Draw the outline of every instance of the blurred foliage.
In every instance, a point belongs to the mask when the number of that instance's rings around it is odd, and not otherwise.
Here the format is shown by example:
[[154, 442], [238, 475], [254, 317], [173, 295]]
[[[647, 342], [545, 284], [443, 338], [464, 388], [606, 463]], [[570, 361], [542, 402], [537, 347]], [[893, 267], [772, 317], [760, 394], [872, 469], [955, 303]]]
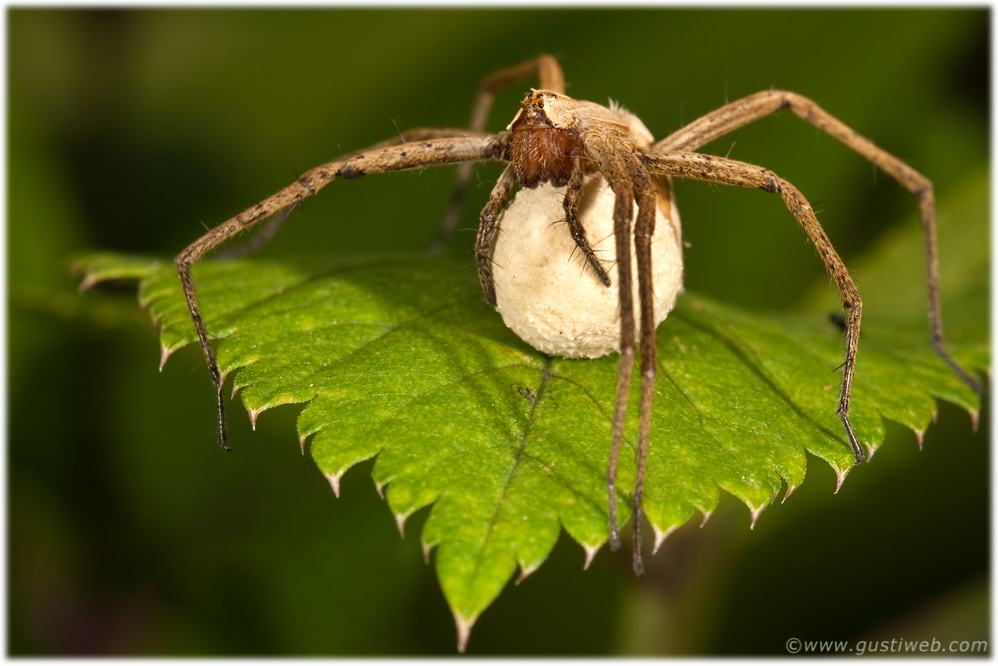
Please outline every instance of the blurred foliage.
[[[182, 350], [160, 375], [155, 337], [135, 316], [131, 293], [75, 296], [63, 259], [82, 247], [173, 254], [211, 226], [276, 190], [310, 167], [413, 126], [465, 125], [480, 76], [547, 50], [561, 59], [573, 97], [622, 102], [659, 137], [730, 99], [774, 86], [800, 92], [933, 179], [939, 200], [988, 164], [990, 11], [962, 10], [448, 10], [288, 11], [11, 9], [8, 13], [9, 650], [15, 654], [452, 654], [453, 626], [431, 568], [423, 566], [418, 539], [399, 540], [392, 516], [370, 486], [369, 467], [346, 474], [338, 501], [290, 436], [298, 409], [282, 407], [261, 418], [256, 431], [234, 416], [231, 435], [238, 451], [224, 457], [214, 445], [210, 384], [197, 350]], [[782, 654], [787, 637], [870, 640], [961, 626], [958, 640], [984, 637], [988, 620], [988, 411], [974, 435], [964, 414], [944, 403], [920, 453], [907, 430], [889, 427], [886, 446], [833, 497], [834, 475], [824, 465], [811, 465], [811, 480], [749, 532], [746, 508], [724, 500], [703, 531], [689, 524], [669, 537], [643, 581], [631, 579], [627, 558], [601, 553], [583, 575], [581, 548], [561, 538], [543, 570], [500, 597], [476, 627], [471, 654]], [[778, 201], [757, 192], [681, 182], [688, 287], [742, 307], [789, 308], [803, 301], [814, 283], [827, 284], [820, 263]], [[734, 133], [706, 150], [771, 167], [808, 195], [847, 264], [914, 216], [912, 197], [833, 140], [785, 113]], [[268, 256], [327, 248], [331, 254], [413, 250], [433, 235], [449, 195], [453, 171], [440, 169], [339, 183], [309, 202], [266, 249]], [[482, 167], [464, 211], [464, 227], [473, 228], [495, 171]], [[528, 82], [499, 97], [490, 129], [505, 127]], [[313, 222], [357, 219], [394, 220], [390, 229]], [[456, 236], [449, 251], [468, 257], [472, 233]], [[849, 572], [847, 587], [831, 572]], [[410, 521], [415, 534], [426, 512]]]

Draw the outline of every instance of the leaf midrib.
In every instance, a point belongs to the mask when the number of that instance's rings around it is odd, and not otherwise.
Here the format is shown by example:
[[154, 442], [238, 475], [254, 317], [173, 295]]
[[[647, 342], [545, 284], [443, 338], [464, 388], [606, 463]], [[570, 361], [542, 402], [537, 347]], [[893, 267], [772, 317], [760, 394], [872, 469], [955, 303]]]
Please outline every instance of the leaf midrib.
[[487, 549], [504, 502], [524, 456], [524, 451], [532, 431], [538, 407], [542, 400], [550, 375], [550, 367], [553, 361], [553, 357], [547, 356], [541, 375], [541, 381], [535, 394], [535, 398], [528, 416], [520, 443], [515, 455], [514, 461], [490, 520], [486, 534], [481, 547], [476, 555], [474, 569], [471, 580], [477, 577], [482, 559]]

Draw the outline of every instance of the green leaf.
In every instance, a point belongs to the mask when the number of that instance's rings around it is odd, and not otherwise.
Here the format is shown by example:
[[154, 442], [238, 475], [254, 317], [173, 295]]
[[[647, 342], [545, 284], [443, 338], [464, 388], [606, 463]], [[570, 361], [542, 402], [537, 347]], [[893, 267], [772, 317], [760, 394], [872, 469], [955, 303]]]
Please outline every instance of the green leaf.
[[[426, 550], [436, 548], [436, 569], [463, 643], [473, 623], [519, 569], [524, 577], [542, 565], [563, 527], [586, 551], [586, 564], [607, 539], [606, 472], [618, 355], [590, 361], [549, 358], [520, 341], [482, 300], [475, 275], [464, 260], [410, 256], [377, 256], [337, 260], [311, 258], [202, 262], [193, 269], [209, 331], [218, 342], [218, 361], [254, 421], [261, 412], [284, 403], [307, 403], [298, 420], [299, 437], [311, 438], [311, 454], [338, 494], [340, 477], [355, 463], [377, 456], [373, 476], [403, 530], [407, 517], [432, 504], [421, 538]], [[843, 345], [841, 332], [828, 315], [839, 307], [792, 315], [748, 313], [688, 292], [658, 330], [659, 367], [644, 504], [658, 544], [697, 512], [709, 517], [724, 489], [749, 507], [752, 525], [785, 485], [787, 495], [804, 481], [807, 451], [829, 462], [842, 483], [854, 460], [836, 413]], [[975, 411], [978, 398], [931, 350], [921, 310], [915, 319], [868, 308], [853, 392], [853, 424], [860, 439], [874, 451], [883, 442], [885, 417], [922, 433], [934, 417], [936, 396]], [[140, 298], [160, 327], [164, 356], [196, 339], [172, 262], [102, 254], [77, 260], [87, 284], [108, 278], [140, 278]], [[969, 278], [943, 282], [966, 322], [987, 309], [976, 260]], [[951, 351], [971, 371], [986, 371], [990, 359], [980, 328], [965, 323]], [[940, 214], [941, 221], [957, 210], [986, 221], [986, 179], [973, 183]], [[637, 413], [630, 409], [619, 487], [631, 487]], [[881, 255], [887, 257], [909, 240], [893, 240]], [[628, 504], [625, 489], [619, 503], [625, 520]], [[211, 393], [206, 390], [205, 410], [211, 410]], [[877, 272], [863, 264], [866, 278]]]

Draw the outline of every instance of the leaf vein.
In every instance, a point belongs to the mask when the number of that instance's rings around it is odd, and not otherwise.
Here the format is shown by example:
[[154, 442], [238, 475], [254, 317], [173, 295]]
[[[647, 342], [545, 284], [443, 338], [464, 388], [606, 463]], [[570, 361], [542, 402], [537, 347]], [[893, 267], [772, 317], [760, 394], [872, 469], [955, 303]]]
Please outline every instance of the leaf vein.
[[538, 405], [541, 401], [550, 375], [549, 369], [554, 359], [548, 356], [542, 374], [541, 381], [535, 394], [536, 398], [531, 408], [529, 416], [526, 420], [524, 430], [519, 447], [490, 521], [486, 534], [481, 547], [476, 555], [474, 570], [469, 582], [477, 577], [483, 557], [493, 533], [506, 496], [511, 486], [521, 462], [536, 416]]

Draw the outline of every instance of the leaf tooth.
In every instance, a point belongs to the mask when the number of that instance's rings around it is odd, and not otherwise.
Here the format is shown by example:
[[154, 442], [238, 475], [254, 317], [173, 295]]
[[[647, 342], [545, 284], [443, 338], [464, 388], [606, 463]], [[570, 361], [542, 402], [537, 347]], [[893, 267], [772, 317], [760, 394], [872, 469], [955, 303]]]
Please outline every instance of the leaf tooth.
[[978, 431], [979, 421], [979, 411], [976, 409], [968, 409], [971, 419], [973, 432], [975, 433]]
[[751, 509], [751, 518], [750, 529], [754, 529], [754, 527], [763, 510], [768, 505], [764, 505]]
[[702, 521], [700, 525], [701, 528], [706, 525], [711, 516], [713, 512], [710, 510], [703, 510], [703, 516]]
[[161, 355], [159, 365], [159, 371], [162, 372], [164, 366], [168, 359], [172, 354], [175, 350], [169, 348], [161, 343]]
[[263, 408], [258, 409], [247, 408], [253, 431], [255, 431], [257, 419], [258, 415], [263, 411]]
[[847, 468], [837, 471], [837, 483], [835, 491], [835, 495], [840, 490], [851, 468], [852, 467], [847, 467]]
[[304, 450], [306, 441], [309, 435], [303, 435], [299, 437], [299, 441], [301, 450], [301, 454], [304, 456], [305, 451]]
[[328, 473], [324, 474], [331, 486], [334, 493], [337, 498], [340, 496], [340, 480], [344, 472], [340, 471], [339, 473], [334, 474]]
[[433, 546], [422, 540], [421, 541], [421, 545], [425, 564], [429, 564], [431, 550]]
[[457, 646], [458, 652], [464, 654], [472, 627], [474, 626], [475, 618], [465, 618], [455, 610], [454, 615], [457, 631]]
[[796, 490], [798, 486], [788, 483], [786, 492], [782, 500], [781, 499], [781, 504], [785, 502], [788, 497]]
[[525, 567], [521, 567], [521, 572], [514, 584], [518, 585], [530, 575], [537, 570], [538, 566], [536, 564]]
[[404, 532], [405, 524], [408, 514], [398, 513], [395, 516], [396, 523], [401, 537], [404, 538]]
[[914, 429], [914, 430], [919, 449], [919, 450], [923, 450], [923, 443], [925, 430]]
[[676, 529], [677, 525], [673, 524], [663, 531], [656, 525], [652, 524], [652, 526], [655, 537], [652, 553], [654, 555], [668, 536]]
[[81, 293], [86, 291], [96, 284], [102, 280], [97, 274], [87, 274], [84, 278], [80, 283], [78, 287], [78, 292]]
[[374, 481], [375, 489], [383, 501], [385, 498], [383, 490], [383, 484], [377, 481]]
[[[139, 282], [140, 295], [138, 301], [138, 307], [142, 310], [146, 310], [153, 301], [153, 297], [144, 297], [140, 294], [144, 289], [145, 285], [145, 281]], [[150, 313], [151, 320], [153, 321], [154, 325], [158, 327], [160, 324], [160, 319], [157, 315]]]

